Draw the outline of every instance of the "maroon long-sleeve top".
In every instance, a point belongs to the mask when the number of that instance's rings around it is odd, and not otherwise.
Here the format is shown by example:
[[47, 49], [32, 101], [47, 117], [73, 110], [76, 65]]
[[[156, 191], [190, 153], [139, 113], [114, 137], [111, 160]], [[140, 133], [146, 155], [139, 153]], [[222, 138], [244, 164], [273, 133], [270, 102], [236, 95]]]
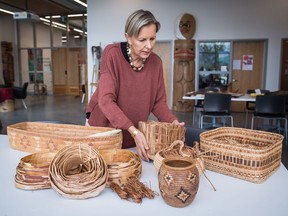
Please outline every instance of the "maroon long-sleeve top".
[[156, 116], [159, 121], [164, 122], [171, 122], [177, 119], [170, 111], [168, 105], [167, 107], [162, 63], [161, 59], [154, 53], [151, 54], [146, 61], [144, 68], [140, 71], [134, 71], [125, 57], [121, 48], [121, 43], [108, 45], [105, 49], [103, 53], [99, 84], [88, 105], [87, 112], [92, 112], [87, 122], [92, 126], [100, 126], [118, 128], [123, 130], [123, 148], [129, 148], [135, 146], [135, 143], [127, 129], [133, 125], [138, 128], [138, 121], [147, 121], [151, 112]]

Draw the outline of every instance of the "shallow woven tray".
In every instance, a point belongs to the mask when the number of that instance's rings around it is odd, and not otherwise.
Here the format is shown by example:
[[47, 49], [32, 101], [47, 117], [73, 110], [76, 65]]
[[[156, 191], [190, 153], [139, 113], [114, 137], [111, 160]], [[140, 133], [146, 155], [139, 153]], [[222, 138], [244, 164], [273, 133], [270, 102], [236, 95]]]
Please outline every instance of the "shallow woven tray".
[[119, 149], [122, 147], [122, 134], [121, 130], [116, 130], [112, 128], [104, 127], [97, 127], [77, 125], [67, 124], [44, 123], [38, 122], [24, 122], [7, 126], [7, 132], [9, 139], [10, 146], [14, 149], [32, 153], [43, 152], [56, 152], [63, 148], [71, 145], [80, 143], [89, 145], [98, 149], [110, 149], [114, 148]]
[[237, 178], [256, 183], [260, 183], [264, 181], [275, 172], [280, 165], [281, 160], [283, 136], [279, 134], [255, 130], [229, 127], [223, 127], [200, 133], [200, 146], [201, 150], [205, 155], [204, 164], [205, 162], [205, 168], [216, 172], [232, 176]]
[[139, 130], [145, 135], [149, 148], [147, 152], [148, 157], [153, 160], [157, 152], [169, 146], [174, 142], [172, 141], [178, 140], [185, 141], [185, 131], [186, 131], [185, 127], [184, 127], [170, 123], [151, 121], [146, 122], [140, 121], [138, 125], [139, 126]]
[[142, 171], [142, 165], [140, 157], [132, 151], [123, 149], [108, 149], [106, 150], [100, 150], [100, 153], [108, 167], [108, 180], [106, 186], [109, 187], [112, 182], [114, 182], [118, 184], [125, 184], [127, 180], [129, 177], [134, 176], [137, 178], [141, 177]]
[[24, 157], [20, 159], [20, 161], [17, 167], [16, 166], [15, 185], [16, 187], [21, 189], [32, 190], [43, 189], [50, 188], [51, 186], [48, 176], [49, 168], [49, 166], [54, 157], [56, 153], [35, 153]]

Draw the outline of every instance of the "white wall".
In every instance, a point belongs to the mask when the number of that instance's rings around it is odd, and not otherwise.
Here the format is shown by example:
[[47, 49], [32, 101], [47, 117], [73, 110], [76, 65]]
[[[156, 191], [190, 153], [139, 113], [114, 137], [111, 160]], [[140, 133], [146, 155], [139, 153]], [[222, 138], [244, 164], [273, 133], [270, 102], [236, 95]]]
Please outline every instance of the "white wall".
[[[161, 28], [157, 36], [157, 40], [175, 40], [174, 26], [180, 14], [189, 13], [195, 17], [197, 27], [193, 39], [198, 40], [204, 40], [211, 39], [215, 40], [228, 39], [268, 39], [267, 68], [266, 84], [265, 89], [275, 90], [279, 89], [280, 70], [281, 38], [288, 38], [288, 30], [287, 26], [288, 16], [288, 0], [240, 0], [238, 1], [228, 0], [147, 0], [143, 1], [139, 0], [87, 0], [88, 4], [87, 15], [88, 13], [88, 41], [87, 45], [88, 55], [88, 83], [91, 83], [93, 67], [91, 51], [91, 46], [95, 46], [99, 45], [104, 46], [112, 42], [125, 40], [124, 33], [124, 27], [126, 19], [132, 12], [140, 8], [150, 10], [161, 23]], [[196, 69], [198, 67], [196, 62]]]

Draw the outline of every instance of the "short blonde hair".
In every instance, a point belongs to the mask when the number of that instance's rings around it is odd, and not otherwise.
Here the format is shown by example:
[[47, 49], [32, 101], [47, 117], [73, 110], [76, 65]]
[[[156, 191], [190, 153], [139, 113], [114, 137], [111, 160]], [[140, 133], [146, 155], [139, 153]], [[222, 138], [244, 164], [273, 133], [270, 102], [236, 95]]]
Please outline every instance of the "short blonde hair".
[[156, 26], [156, 32], [158, 32], [160, 28], [160, 23], [159, 23], [151, 12], [147, 10], [140, 9], [132, 13], [127, 19], [125, 27], [125, 33], [127, 33], [129, 37], [135, 36], [137, 37], [142, 27], [152, 24], [155, 24]]

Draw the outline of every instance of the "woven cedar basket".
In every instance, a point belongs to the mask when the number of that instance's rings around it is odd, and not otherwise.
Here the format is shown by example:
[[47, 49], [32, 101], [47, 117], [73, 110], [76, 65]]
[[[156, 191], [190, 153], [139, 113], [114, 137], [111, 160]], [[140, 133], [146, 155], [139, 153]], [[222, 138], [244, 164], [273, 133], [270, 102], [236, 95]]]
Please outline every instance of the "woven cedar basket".
[[99, 151], [108, 167], [108, 180], [106, 186], [109, 187], [112, 182], [122, 185], [126, 183], [128, 178], [132, 176], [138, 178], [141, 176], [142, 172], [142, 165], [140, 157], [136, 154], [131, 151], [123, 149], [108, 149]]
[[20, 159], [20, 161], [16, 169], [15, 182], [15, 186], [18, 188], [22, 189], [31, 190], [44, 189], [51, 188], [51, 185], [48, 177], [49, 167], [50, 164], [54, 157], [56, 153], [49, 152], [47, 153], [37, 153], [31, 154]]
[[174, 142], [172, 141], [178, 140], [185, 141], [185, 131], [186, 131], [185, 127], [184, 127], [170, 123], [159, 122], [151, 121], [146, 122], [140, 121], [138, 127], [139, 125], [139, 130], [145, 135], [147, 142], [149, 146], [149, 150], [147, 152], [149, 158], [153, 160], [157, 152], [169, 146]]
[[11, 125], [7, 127], [7, 132], [9, 139], [10, 146], [15, 149], [23, 151], [32, 153], [43, 152], [56, 152], [65, 147], [77, 143], [87, 144], [94, 147], [98, 149], [108, 149], [115, 148], [120, 149], [122, 146], [122, 133], [120, 130], [116, 130], [112, 128], [104, 127], [97, 127], [77, 125], [67, 124], [55, 124], [51, 123], [31, 122], [24, 122]]
[[223, 127], [200, 133], [200, 146], [201, 150], [205, 155], [204, 163], [206, 168], [213, 171], [224, 174], [255, 183], [260, 183], [264, 181], [275, 172], [277, 168], [279, 168], [281, 160], [283, 136], [279, 134], [267, 132], [248, 129], [228, 127]]
[[108, 176], [108, 169], [106, 164], [98, 150], [86, 144], [74, 144], [74, 145], [66, 147], [57, 152], [49, 167], [49, 177], [52, 188], [57, 192], [64, 197], [68, 198], [77, 199], [84, 199], [91, 198], [97, 196], [105, 189]]
[[204, 163], [204, 159], [202, 158], [201, 153], [199, 147], [199, 143], [197, 142], [196, 141], [195, 146], [192, 147], [185, 145], [183, 141], [177, 140], [176, 139], [170, 146], [163, 149], [156, 153], [156, 154], [154, 158], [154, 165], [158, 172], [160, 168], [164, 159], [172, 158], [177, 157], [185, 157], [196, 160], [196, 166], [200, 175], [205, 171]]
[[197, 194], [199, 186], [199, 173], [196, 167], [196, 163], [194, 159], [186, 157], [175, 157], [173, 158], [165, 158], [159, 170], [158, 175], [158, 183], [161, 196], [168, 205], [179, 208], [181, 207], [185, 207], [191, 204], [195, 198]]

